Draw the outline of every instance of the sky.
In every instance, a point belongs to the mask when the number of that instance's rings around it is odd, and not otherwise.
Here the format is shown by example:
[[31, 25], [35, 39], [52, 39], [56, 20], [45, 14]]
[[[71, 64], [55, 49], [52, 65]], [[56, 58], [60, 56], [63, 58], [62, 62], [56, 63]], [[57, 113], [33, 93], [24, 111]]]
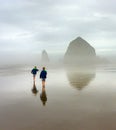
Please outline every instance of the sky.
[[116, 6], [116, 1], [114, 0], [56, 0], [0, 0], [0, 52], [1, 56], [19, 54], [27, 54], [31, 53], [36, 54], [41, 53], [41, 51], [45, 49], [49, 53], [65, 53], [66, 50], [70, 42], [79, 36], [84, 39], [93, 46], [96, 50], [97, 55], [102, 55], [115, 54], [116, 50], [116, 9], [115, 4]]

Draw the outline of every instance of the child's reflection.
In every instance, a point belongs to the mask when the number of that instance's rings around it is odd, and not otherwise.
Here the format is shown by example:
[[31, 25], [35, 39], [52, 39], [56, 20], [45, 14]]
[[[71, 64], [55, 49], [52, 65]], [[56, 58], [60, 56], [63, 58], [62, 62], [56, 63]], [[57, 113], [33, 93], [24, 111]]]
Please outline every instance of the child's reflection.
[[42, 91], [40, 95], [40, 98], [44, 106], [45, 106], [47, 101], [47, 97], [45, 87], [46, 86], [42, 86]]
[[33, 83], [32, 93], [35, 95], [39, 92], [38, 91], [36, 87], [35, 80]]

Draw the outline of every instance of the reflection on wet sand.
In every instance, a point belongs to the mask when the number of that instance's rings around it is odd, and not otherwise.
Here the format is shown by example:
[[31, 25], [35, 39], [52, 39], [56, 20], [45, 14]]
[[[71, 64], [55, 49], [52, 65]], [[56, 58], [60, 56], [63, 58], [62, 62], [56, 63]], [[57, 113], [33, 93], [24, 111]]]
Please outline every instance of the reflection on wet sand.
[[46, 93], [45, 86], [42, 86], [42, 91], [40, 95], [40, 98], [43, 104], [43, 106], [45, 106], [47, 101], [47, 97]]
[[38, 91], [36, 87], [35, 80], [33, 83], [32, 93], [35, 95], [39, 92]]
[[71, 85], [72, 86], [78, 89], [79, 90], [81, 90], [89, 84], [91, 80], [95, 77], [95, 69], [91, 68], [93, 69], [87, 68], [81, 68], [83, 67], [77, 69], [77, 68], [70, 69], [72, 68], [70, 68], [66, 69], [67, 75], [67, 79], [68, 77], [69, 82]]

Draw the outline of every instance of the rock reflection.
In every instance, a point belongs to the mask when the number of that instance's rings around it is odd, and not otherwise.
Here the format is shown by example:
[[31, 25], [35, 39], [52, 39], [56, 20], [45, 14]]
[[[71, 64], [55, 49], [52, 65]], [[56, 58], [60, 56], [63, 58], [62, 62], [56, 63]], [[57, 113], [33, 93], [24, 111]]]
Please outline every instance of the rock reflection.
[[32, 93], [35, 95], [39, 92], [38, 91], [36, 87], [35, 80], [33, 83]]
[[89, 81], [92, 81], [95, 76], [95, 68], [94, 67], [90, 68], [87, 68], [83, 67], [85, 68], [81, 67], [81, 69], [79, 66], [78, 70], [76, 66], [76, 68], [70, 68], [72, 67], [66, 69], [67, 73], [67, 77], [69, 81], [69, 82], [71, 85], [72, 86], [78, 89], [79, 90], [81, 90], [85, 87], [91, 82]]
[[43, 106], [45, 106], [47, 101], [47, 97], [45, 87], [42, 86], [42, 91], [40, 95], [40, 98], [43, 104]]

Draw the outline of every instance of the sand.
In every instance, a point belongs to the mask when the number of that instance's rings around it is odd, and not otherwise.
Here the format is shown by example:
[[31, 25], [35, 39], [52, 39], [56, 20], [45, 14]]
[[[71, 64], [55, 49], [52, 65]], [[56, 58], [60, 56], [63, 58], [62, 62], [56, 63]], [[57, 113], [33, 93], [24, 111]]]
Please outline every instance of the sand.
[[[116, 129], [115, 121], [116, 119], [116, 68], [113, 66], [107, 67], [99, 67], [93, 72], [82, 73], [77, 71], [66, 71], [68, 70], [63, 68], [51, 69], [48, 68], [48, 78], [47, 78], [45, 90], [42, 91], [41, 81], [39, 78], [39, 72], [36, 78], [36, 82], [34, 86], [31, 73], [30, 72], [31, 68], [15, 68], [15, 70], [9, 68], [0, 70], [0, 126], [0, 130], [75, 130], [73, 129], [80, 130], [112, 130]], [[37, 91], [32, 91], [33, 87], [35, 87], [36, 87]]]

